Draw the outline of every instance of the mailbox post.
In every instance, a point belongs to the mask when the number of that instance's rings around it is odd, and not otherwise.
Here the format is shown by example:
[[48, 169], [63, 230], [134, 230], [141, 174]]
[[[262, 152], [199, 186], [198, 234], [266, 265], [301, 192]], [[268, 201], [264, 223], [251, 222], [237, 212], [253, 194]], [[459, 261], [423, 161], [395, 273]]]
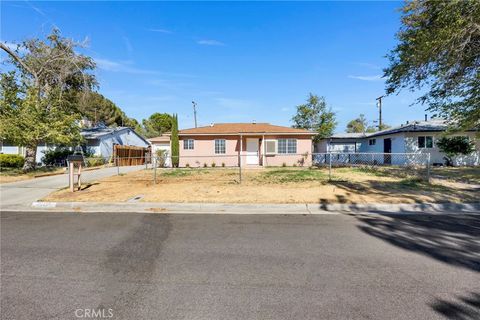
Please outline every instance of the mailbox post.
[[[78, 154], [73, 154], [75, 155], [69, 155], [67, 159], [69, 168], [69, 183], [70, 191], [73, 192], [75, 191], [75, 176], [77, 176], [77, 189], [80, 190], [81, 188], [81, 173], [82, 167], [84, 164], [83, 156]], [[75, 174], [75, 167], [77, 167], [77, 171]]]

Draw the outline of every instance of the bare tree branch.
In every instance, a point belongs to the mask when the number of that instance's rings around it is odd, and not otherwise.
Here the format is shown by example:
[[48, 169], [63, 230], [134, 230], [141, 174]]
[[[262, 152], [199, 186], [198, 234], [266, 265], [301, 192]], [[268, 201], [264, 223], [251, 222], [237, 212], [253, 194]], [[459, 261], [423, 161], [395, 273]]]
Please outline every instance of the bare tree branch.
[[23, 67], [26, 71], [32, 75], [35, 79], [36, 84], [38, 85], [38, 76], [36, 72], [35, 72], [26, 64], [24, 62], [20, 57], [7, 46], [4, 43], [0, 42], [0, 48], [4, 50], [8, 54]]

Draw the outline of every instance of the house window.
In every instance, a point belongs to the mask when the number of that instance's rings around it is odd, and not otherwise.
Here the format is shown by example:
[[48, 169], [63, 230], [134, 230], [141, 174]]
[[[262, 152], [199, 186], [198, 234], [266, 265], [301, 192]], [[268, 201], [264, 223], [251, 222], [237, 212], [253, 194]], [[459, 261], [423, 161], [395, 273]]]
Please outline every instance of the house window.
[[193, 150], [194, 148], [194, 140], [192, 139], [187, 139], [182, 142], [184, 142], [183, 147], [184, 150]]
[[216, 139], [215, 142], [215, 154], [225, 154], [226, 152], [226, 146], [225, 148], [226, 143], [225, 139]]
[[418, 148], [433, 148], [433, 136], [419, 136], [418, 139]]
[[278, 153], [281, 154], [295, 154], [297, 151], [297, 140], [295, 139], [278, 139]]
[[376, 145], [376, 139], [369, 139], [369, 144], [370, 146], [375, 145]]
[[275, 140], [266, 140], [265, 143], [265, 154], [276, 154], [277, 152], [277, 141]]

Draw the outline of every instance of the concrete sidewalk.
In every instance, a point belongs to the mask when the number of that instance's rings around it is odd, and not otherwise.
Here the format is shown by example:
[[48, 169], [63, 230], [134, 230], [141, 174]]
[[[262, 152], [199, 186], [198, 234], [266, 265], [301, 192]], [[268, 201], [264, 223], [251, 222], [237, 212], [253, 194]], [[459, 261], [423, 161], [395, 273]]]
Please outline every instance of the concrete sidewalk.
[[194, 213], [203, 214], [301, 214], [305, 215], [314, 214], [362, 213], [397, 214], [416, 214], [421, 213], [430, 214], [461, 213], [480, 214], [480, 203], [461, 204], [451, 203], [437, 204], [433, 203], [415, 204], [236, 204], [214, 203], [180, 203], [118, 202], [114, 203], [98, 202], [36, 202], [28, 207], [17, 207], [18, 211], [28, 210], [39, 211], [102, 212], [166, 213], [173, 214], [190, 214]]
[[[0, 210], [8, 210], [9, 208], [22, 207], [30, 207], [32, 203], [46, 196], [52, 192], [63, 188], [68, 187], [68, 175], [66, 174], [57, 175], [44, 177], [3, 184], [0, 185]], [[85, 171], [82, 175], [82, 182], [90, 182], [117, 174], [117, 167], [111, 167], [94, 170]], [[145, 166], [130, 166], [128, 167], [121, 167], [121, 172], [124, 173], [141, 170], [145, 168]]]

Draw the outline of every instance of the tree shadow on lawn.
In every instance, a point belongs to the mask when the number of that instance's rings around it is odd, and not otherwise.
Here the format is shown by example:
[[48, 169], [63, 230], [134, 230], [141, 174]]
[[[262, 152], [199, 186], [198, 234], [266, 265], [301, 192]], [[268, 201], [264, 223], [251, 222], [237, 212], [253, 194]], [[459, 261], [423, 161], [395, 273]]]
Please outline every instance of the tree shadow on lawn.
[[471, 292], [468, 296], [461, 296], [457, 297], [457, 301], [453, 302], [441, 299], [437, 299], [430, 305], [432, 309], [441, 315], [449, 319], [472, 320], [476, 319], [480, 319], [480, 293]]
[[432, 215], [410, 214], [412, 215], [360, 216], [355, 216], [361, 224], [356, 226], [362, 231], [369, 235], [385, 241], [395, 246], [421, 254], [448, 264], [480, 272], [480, 215]]

